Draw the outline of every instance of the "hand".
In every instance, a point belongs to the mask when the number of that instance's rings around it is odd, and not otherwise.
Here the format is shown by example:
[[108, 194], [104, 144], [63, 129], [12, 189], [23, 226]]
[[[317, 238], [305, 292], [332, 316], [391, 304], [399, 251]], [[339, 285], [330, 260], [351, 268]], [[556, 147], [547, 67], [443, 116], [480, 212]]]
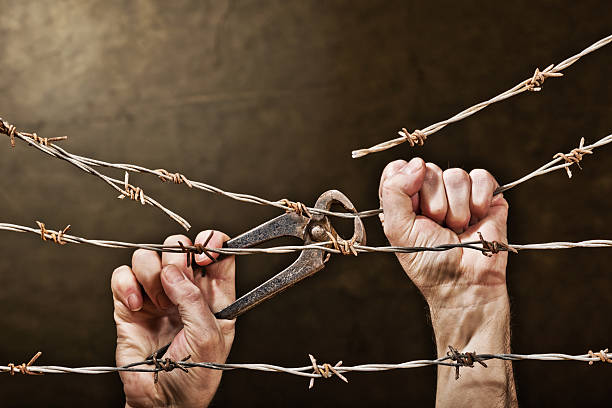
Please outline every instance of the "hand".
[[[502, 195], [492, 196], [498, 184], [490, 174], [483, 170], [473, 170], [469, 175], [461, 169], [450, 169], [443, 172], [438, 166], [415, 157], [408, 163], [402, 160], [392, 162], [383, 170], [379, 192], [383, 213], [381, 218], [388, 241], [395, 246], [418, 246], [431, 247], [443, 244], [479, 241], [478, 231], [488, 240], [506, 243], [506, 226], [508, 205]], [[426, 252], [397, 255], [403, 269], [423, 294], [429, 305], [439, 356], [444, 356], [450, 344], [462, 351], [476, 351], [482, 353], [510, 353], [509, 304], [506, 283], [507, 252], [502, 252], [488, 257], [476, 250], [456, 248], [442, 252]], [[461, 382], [455, 381], [454, 370], [440, 366], [438, 370], [438, 381], [436, 398], [437, 406], [516, 406], [516, 395], [510, 361], [487, 361], [488, 368], [462, 368]]]
[[[205, 277], [187, 266], [187, 255], [180, 253], [163, 253], [160, 257], [155, 251], [136, 250], [132, 258], [132, 267], [122, 266], [113, 271], [111, 283], [114, 302], [114, 316], [117, 328], [117, 343], [116, 358], [118, 366], [144, 360], [156, 350], [172, 342], [165, 356], [177, 361], [191, 355], [190, 361], [224, 363], [227, 357], [233, 341], [235, 320], [217, 320], [213, 314], [234, 301], [235, 297], [234, 277], [235, 273], [234, 257], [228, 257], [214, 264], [206, 255], [195, 255], [196, 263], [205, 267]], [[206, 406], [211, 400], [221, 379], [221, 371], [193, 368], [186, 373], [178, 369], [159, 373], [159, 382], [155, 385], [153, 373], [120, 372], [126, 397], [126, 406], [135, 407], [176, 406]], [[225, 234], [215, 231], [207, 245], [212, 248], [220, 248], [228, 238]], [[177, 235], [166, 238], [165, 245], [177, 245], [179, 240], [185, 245], [191, 245], [191, 241], [185, 236]], [[196, 243], [202, 244], [212, 231], [203, 231], [196, 237]]]
[[[506, 225], [508, 205], [502, 195], [492, 196], [498, 185], [494, 178], [485, 170], [473, 170], [469, 175], [461, 169], [450, 169], [443, 172], [439, 167], [431, 163], [425, 164], [421, 158], [414, 158], [408, 163], [402, 160], [392, 162], [384, 170], [381, 179], [379, 193], [384, 214], [384, 231], [391, 244], [398, 246], [431, 246], [480, 240], [477, 232], [481, 232], [484, 238], [490, 241], [506, 242]], [[398, 254], [399, 261], [408, 275], [424, 295], [428, 302], [434, 309], [450, 307], [466, 307], [484, 304], [507, 294], [505, 273], [507, 258], [505, 251], [488, 258], [478, 251], [469, 249], [454, 249], [443, 252], [426, 252], [407, 254]]]

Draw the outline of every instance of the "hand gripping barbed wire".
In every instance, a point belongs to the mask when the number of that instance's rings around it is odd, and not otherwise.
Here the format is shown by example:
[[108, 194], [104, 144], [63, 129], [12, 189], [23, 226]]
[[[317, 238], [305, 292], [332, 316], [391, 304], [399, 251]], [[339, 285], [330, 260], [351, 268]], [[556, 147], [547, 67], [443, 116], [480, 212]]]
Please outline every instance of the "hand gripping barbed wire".
[[612, 355], [607, 348], [596, 352], [589, 350], [587, 354], [575, 355], [556, 353], [530, 354], [479, 354], [475, 352], [461, 352], [449, 345], [449, 352], [444, 356], [437, 359], [430, 359], [414, 360], [396, 364], [364, 364], [353, 366], [344, 366], [341, 361], [333, 365], [327, 363], [319, 364], [313, 356], [309, 355], [311, 364], [300, 367], [284, 367], [276, 365], [261, 363], [240, 364], [232, 363], [190, 362], [189, 356], [179, 361], [168, 358], [162, 360], [154, 359], [145, 360], [118, 367], [106, 366], [68, 367], [52, 365], [44, 365], [36, 366], [32, 364], [40, 357], [41, 352], [37, 353], [28, 363], [0, 365], [0, 372], [14, 374], [18, 372], [31, 375], [42, 374], [87, 374], [91, 375], [121, 372], [149, 372], [154, 374], [155, 378], [163, 371], [168, 372], [179, 369], [185, 372], [194, 368], [201, 368], [224, 371], [243, 370], [282, 373], [309, 378], [309, 388], [312, 388], [315, 379], [324, 379], [336, 376], [343, 381], [348, 383], [348, 379], [344, 374], [353, 373], [380, 372], [403, 369], [417, 368], [431, 366], [443, 366], [454, 367], [456, 371], [455, 379], [459, 380], [459, 368], [473, 368], [475, 363], [480, 364], [483, 368], [487, 368], [486, 361], [492, 360], [515, 361], [568, 361], [587, 362], [590, 366], [597, 362], [612, 363]]
[[457, 122], [470, 116], [492, 104], [496, 103], [527, 91], [536, 92], [542, 90], [542, 85], [547, 78], [564, 76], [561, 71], [567, 68], [576, 62], [582, 57], [612, 42], [612, 34], [593, 44], [574, 56], [568, 58], [556, 65], [550, 65], [543, 70], [536, 69], [532, 77], [522, 81], [510, 89], [490, 99], [477, 104], [462, 111], [450, 118], [431, 125], [421, 130], [417, 129], [411, 133], [404, 127], [398, 132], [400, 137], [380, 143], [369, 148], [355, 150], [351, 153], [353, 158], [357, 158], [365, 156], [369, 154], [386, 150], [403, 143], [408, 142], [410, 146], [423, 145], [427, 137], [440, 130], [452, 123]]

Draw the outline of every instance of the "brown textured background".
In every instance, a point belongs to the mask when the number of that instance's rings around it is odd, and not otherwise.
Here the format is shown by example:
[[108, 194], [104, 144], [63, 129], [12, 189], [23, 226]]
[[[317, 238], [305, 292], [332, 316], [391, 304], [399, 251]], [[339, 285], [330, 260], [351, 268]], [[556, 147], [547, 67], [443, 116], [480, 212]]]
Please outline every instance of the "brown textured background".
[[[540, 94], [525, 94], [499, 104], [432, 136], [423, 148], [402, 147], [354, 161], [349, 151], [391, 138], [400, 127], [421, 128], [506, 89], [552, 62], [556, 63], [610, 33], [610, 1], [499, 3], [495, 2], [257, 1], [0, 1], [0, 115], [19, 127], [46, 136], [70, 135], [64, 146], [77, 153], [117, 162], [130, 162], [177, 171], [232, 191], [253, 193], [274, 199], [285, 197], [313, 204], [320, 193], [334, 187], [346, 193], [360, 210], [377, 207], [378, 176], [387, 161], [419, 155], [444, 167], [487, 168], [503, 183], [516, 179], [549, 160], [553, 153], [572, 149], [583, 135], [590, 143], [612, 130], [612, 47], [603, 48], [568, 69], [563, 79], [549, 79]], [[435, 355], [425, 303], [391, 255], [365, 255], [333, 259], [324, 271], [238, 319], [236, 342], [228, 361], [303, 365], [309, 352], [330, 363], [399, 362]], [[109, 280], [113, 268], [130, 260], [130, 251], [45, 244], [33, 236], [1, 232], [0, 285], [0, 362], [21, 362], [42, 349], [41, 363], [73, 366], [114, 364], [115, 337]], [[610, 249], [523, 253], [510, 258], [508, 277], [513, 313], [513, 350], [520, 353], [553, 352], [584, 353], [588, 349], [612, 346]], [[52, 228], [71, 224], [77, 236], [157, 243], [181, 228], [152, 208], [115, 200], [116, 193], [96, 179], [20, 144], [13, 150], [6, 139], [0, 153], [2, 221], [31, 225], [39, 218]], [[611, 238], [612, 149], [600, 148], [569, 181], [563, 171], [530, 182], [505, 195], [510, 203], [509, 238], [514, 243]], [[214, 406], [328, 406], [433, 405], [435, 389], [434, 367], [377, 374], [352, 374], [348, 385], [332, 378], [307, 391], [307, 380], [284, 375], [235, 372], [225, 374]], [[573, 363], [520, 362], [515, 364], [519, 401], [525, 406], [601, 406], [609, 404], [610, 367]], [[0, 377], [3, 406], [118, 406], [123, 397], [118, 375], [21, 377]], [[131, 179], [153, 196], [186, 217], [194, 226], [191, 237], [201, 228], [215, 227], [233, 236], [277, 214], [273, 209], [240, 203], [142, 176]], [[259, 256], [238, 259], [238, 290], [240, 294], [287, 265], [293, 256]], [[386, 244], [376, 219], [367, 222], [369, 244]]]

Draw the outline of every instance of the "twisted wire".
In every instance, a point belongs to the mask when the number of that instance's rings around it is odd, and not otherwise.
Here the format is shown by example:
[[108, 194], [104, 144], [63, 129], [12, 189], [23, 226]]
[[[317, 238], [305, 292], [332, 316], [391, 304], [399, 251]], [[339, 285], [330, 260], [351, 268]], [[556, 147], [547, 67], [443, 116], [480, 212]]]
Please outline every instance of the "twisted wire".
[[424, 140], [430, 135], [442, 129], [448, 125], [466, 118], [485, 108], [490, 105], [504, 100], [527, 91], [540, 91], [542, 84], [546, 78], [562, 76], [561, 71], [567, 68], [576, 62], [582, 57], [612, 42], [612, 35], [609, 35], [586, 48], [581, 52], [566, 59], [558, 64], [549, 66], [541, 72], [538, 68], [532, 77], [522, 81], [510, 89], [488, 100], [479, 103], [460, 112], [448, 119], [438, 122], [420, 130], [415, 130], [412, 134], [404, 128], [398, 132], [400, 137], [380, 143], [369, 148], [353, 150], [352, 155], [353, 159], [365, 156], [372, 153], [383, 151], [403, 143], [409, 142], [411, 146], [418, 145], [422, 145]]
[[[224, 364], [218, 363], [164, 360], [164, 364], [158, 364], [152, 359], [145, 360], [118, 367], [112, 366], [101, 366], [69, 367], [53, 365], [27, 365], [27, 373], [32, 374], [102, 374], [120, 372], [143, 372], [158, 373], [162, 371], [170, 371], [174, 368], [185, 370], [193, 368], [203, 368], [222, 371], [243, 370], [283, 373], [314, 379], [332, 378], [332, 366], [335, 375], [357, 372], [364, 373], [416, 368], [431, 366], [445, 366], [459, 368], [472, 366], [474, 361], [480, 363], [490, 360], [521, 361], [570, 361], [585, 362], [591, 365], [598, 362], [612, 362], [612, 354], [606, 349], [594, 353], [590, 350], [585, 354], [574, 355], [559, 353], [519, 354], [512, 353], [502, 354], [450, 353], [437, 359], [427, 359], [415, 360], [394, 364], [383, 364], [379, 363], [350, 366], [325, 364], [317, 364], [313, 356], [310, 365], [298, 367], [284, 367], [276, 365], [263, 363], [252, 363], [248, 364], [228, 363]], [[9, 373], [15, 373], [16, 364], [0, 365], [0, 372]], [[343, 375], [344, 380], [349, 381]]]
[[134, 243], [109, 240], [89, 239], [65, 233], [67, 229], [56, 231], [44, 228], [36, 228], [8, 223], [0, 223], [0, 230], [15, 232], [36, 234], [45, 240], [48, 239], [63, 244], [69, 243], [90, 245], [99, 247], [121, 249], [144, 249], [159, 252], [186, 253], [203, 253], [208, 252], [226, 255], [286, 254], [311, 249], [318, 249], [332, 254], [351, 255], [358, 253], [399, 253], [440, 252], [460, 248], [476, 250], [488, 255], [502, 251], [515, 252], [522, 250], [542, 250], [584, 248], [605, 248], [612, 247], [612, 240], [599, 239], [576, 242], [556, 242], [529, 244], [506, 244], [495, 241], [490, 242], [483, 239], [458, 243], [450, 243], [430, 247], [420, 246], [409, 247], [395, 246], [374, 246], [339, 243], [336, 238], [335, 246], [333, 240], [304, 245], [290, 245], [265, 248], [212, 248], [201, 245], [185, 245], [181, 243], [174, 245], [143, 243]]

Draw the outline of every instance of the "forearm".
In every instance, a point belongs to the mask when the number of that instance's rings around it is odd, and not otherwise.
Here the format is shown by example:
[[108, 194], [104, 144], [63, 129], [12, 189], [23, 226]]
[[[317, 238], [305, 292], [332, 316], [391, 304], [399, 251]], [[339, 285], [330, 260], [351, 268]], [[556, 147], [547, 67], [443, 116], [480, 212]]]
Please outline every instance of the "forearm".
[[[473, 306], [451, 307], [430, 307], [438, 355], [444, 357], [450, 345], [462, 352], [472, 352], [497, 354], [510, 352], [510, 321], [508, 296], [504, 294], [486, 303]], [[459, 381], [455, 379], [455, 369], [447, 366], [439, 366], [438, 371], [436, 406], [441, 407], [477, 407], [481, 406], [492, 407], [517, 407], [516, 394], [512, 370], [511, 361], [489, 360], [486, 368], [477, 364], [472, 368], [461, 368]]]

